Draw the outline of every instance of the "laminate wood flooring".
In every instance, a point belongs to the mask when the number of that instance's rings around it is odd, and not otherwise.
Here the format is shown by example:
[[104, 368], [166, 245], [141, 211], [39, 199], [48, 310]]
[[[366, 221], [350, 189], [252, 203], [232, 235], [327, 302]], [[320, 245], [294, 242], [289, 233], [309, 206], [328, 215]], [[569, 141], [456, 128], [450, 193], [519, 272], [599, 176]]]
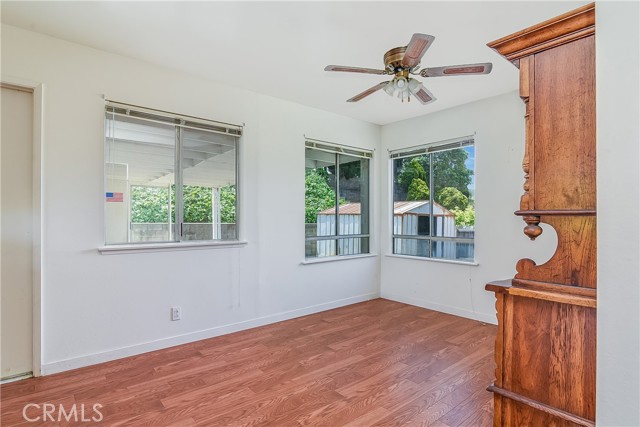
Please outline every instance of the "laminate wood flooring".
[[[300, 426], [355, 427], [386, 426], [483, 427], [492, 425], [492, 395], [484, 389], [493, 379], [495, 326], [383, 299], [377, 299], [279, 323], [53, 375], [1, 385], [1, 426], [92, 426], [210, 427], [223, 426]], [[75, 403], [79, 422], [58, 421], [61, 405], [68, 414]], [[54, 420], [43, 421], [42, 407], [45, 403], [55, 405]], [[82, 422], [79, 412], [84, 403], [85, 419], [102, 416], [98, 422]], [[25, 414], [32, 419], [40, 417], [39, 423], [23, 419], [23, 409], [28, 402], [38, 406], [29, 406]], [[98, 403], [99, 414], [91, 408]]]

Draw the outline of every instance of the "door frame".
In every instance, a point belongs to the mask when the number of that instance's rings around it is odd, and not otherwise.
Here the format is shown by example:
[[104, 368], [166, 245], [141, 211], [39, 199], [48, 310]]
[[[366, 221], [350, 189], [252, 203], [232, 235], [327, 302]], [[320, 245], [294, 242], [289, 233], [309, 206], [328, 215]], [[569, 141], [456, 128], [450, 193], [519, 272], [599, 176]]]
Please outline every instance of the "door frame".
[[43, 263], [42, 250], [43, 246], [42, 231], [43, 220], [42, 209], [42, 165], [43, 143], [43, 118], [44, 84], [37, 82], [12, 76], [2, 75], [1, 83], [10, 87], [23, 88], [33, 93], [33, 139], [32, 143], [33, 153], [32, 171], [33, 177], [32, 200], [33, 205], [32, 242], [32, 266], [33, 270], [32, 281], [32, 312], [33, 320], [32, 343], [32, 372], [34, 377], [41, 376], [42, 360], [42, 293]]

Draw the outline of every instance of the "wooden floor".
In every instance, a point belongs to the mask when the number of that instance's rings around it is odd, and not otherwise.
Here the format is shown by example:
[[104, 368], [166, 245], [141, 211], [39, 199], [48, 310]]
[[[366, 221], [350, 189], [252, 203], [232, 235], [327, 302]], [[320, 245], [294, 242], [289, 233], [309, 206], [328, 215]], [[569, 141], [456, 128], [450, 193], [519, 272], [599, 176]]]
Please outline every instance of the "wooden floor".
[[[484, 389], [492, 381], [494, 372], [493, 349], [496, 330], [494, 326], [382, 299], [370, 301], [254, 329], [54, 375], [1, 385], [1, 426], [150, 426], [154, 427], [223, 426], [392, 426], [483, 427], [492, 424], [492, 395]], [[25, 403], [62, 405], [68, 413], [74, 402], [78, 410], [83, 403], [87, 409], [85, 417], [98, 416], [91, 408], [95, 404], [102, 405], [103, 420], [97, 423], [77, 422], [27, 422], [22, 415]], [[26, 413], [31, 419], [38, 415], [37, 407], [31, 406]]]

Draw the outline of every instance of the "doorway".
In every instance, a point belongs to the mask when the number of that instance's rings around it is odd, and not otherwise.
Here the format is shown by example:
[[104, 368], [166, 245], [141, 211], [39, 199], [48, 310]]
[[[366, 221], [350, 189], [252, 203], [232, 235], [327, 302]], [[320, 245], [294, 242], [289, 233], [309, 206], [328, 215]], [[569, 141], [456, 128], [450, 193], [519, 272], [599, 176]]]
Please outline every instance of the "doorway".
[[33, 375], [34, 350], [33, 345], [33, 318], [34, 248], [34, 152], [33, 148], [34, 110], [34, 92], [30, 89], [2, 83], [0, 112], [1, 116], [0, 175], [0, 257], [1, 329], [0, 380], [4, 381]]

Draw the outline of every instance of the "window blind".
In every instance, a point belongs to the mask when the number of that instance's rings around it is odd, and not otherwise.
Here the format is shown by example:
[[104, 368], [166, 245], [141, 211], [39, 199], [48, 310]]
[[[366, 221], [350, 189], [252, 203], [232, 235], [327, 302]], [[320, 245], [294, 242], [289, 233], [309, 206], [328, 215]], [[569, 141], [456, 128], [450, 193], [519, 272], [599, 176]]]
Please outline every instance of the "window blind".
[[391, 159], [415, 156], [422, 154], [428, 154], [434, 152], [454, 149], [474, 145], [474, 135], [470, 135], [462, 137], [431, 143], [424, 144], [395, 150], [389, 150], [389, 155]]
[[177, 114], [118, 102], [106, 100], [106, 112], [114, 115], [130, 117], [158, 123], [170, 124], [178, 127], [202, 130], [238, 137], [242, 135], [242, 126], [195, 117]]
[[373, 151], [351, 146], [340, 145], [325, 141], [313, 139], [305, 137], [305, 147], [328, 152], [333, 153], [337, 153], [342, 154], [369, 159], [373, 157]]

